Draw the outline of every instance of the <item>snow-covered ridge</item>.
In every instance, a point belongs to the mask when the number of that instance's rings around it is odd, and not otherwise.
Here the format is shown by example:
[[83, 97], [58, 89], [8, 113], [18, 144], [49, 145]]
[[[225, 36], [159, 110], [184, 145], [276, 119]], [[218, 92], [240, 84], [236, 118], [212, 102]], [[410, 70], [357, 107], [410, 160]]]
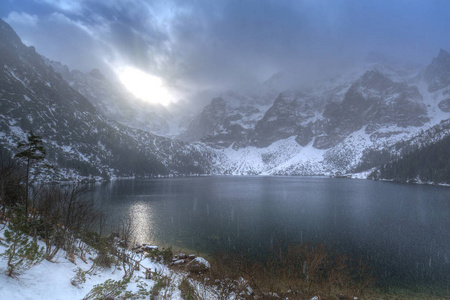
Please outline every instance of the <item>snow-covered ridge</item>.
[[[242, 121], [245, 110], [256, 106], [249, 97], [231, 95], [227, 101], [222, 97], [214, 100], [191, 125], [186, 132], [188, 136], [216, 149], [219, 155], [216, 172], [232, 174], [266, 174], [311, 175], [345, 173], [362, 166], [370, 153], [376, 153], [385, 150], [399, 152], [392, 147], [400, 142], [412, 146], [416, 140], [430, 139], [422, 136], [422, 133], [450, 117], [450, 109], [446, 109], [450, 96], [449, 87], [433, 92], [428, 92], [428, 84], [421, 75], [421, 69], [411, 66], [402, 67], [398, 66], [392, 67], [376, 63], [335, 77], [306, 90], [288, 90], [278, 95], [271, 106], [262, 114], [252, 114], [253, 126], [244, 126]], [[447, 135], [448, 131], [440, 131], [439, 135]]]
[[[24, 46], [12, 30], [2, 29], [3, 38], [0, 47], [9, 55], [0, 57], [0, 143], [13, 154], [18, 142], [25, 140], [28, 131], [33, 130], [42, 136], [49, 151], [49, 161], [62, 166], [67, 174], [74, 169], [73, 179], [81, 174], [107, 177], [144, 175], [193, 174], [205, 173], [218, 174], [264, 174], [309, 175], [344, 173], [367, 164], [367, 157], [383, 150], [401, 153], [395, 146], [401, 143], [411, 145], [436, 140], [429, 129], [439, 127], [442, 121], [450, 119], [450, 68], [447, 62], [450, 55], [442, 50], [424, 72], [414, 67], [389, 66], [378, 63], [343, 72], [332, 78], [319, 82], [312, 87], [275, 91], [282, 74], [274, 78], [253, 95], [227, 92], [216, 98], [188, 125], [164, 109], [140, 105], [120, 86], [106, 79], [97, 71], [86, 74], [70, 70], [61, 64], [45, 60], [32, 49]], [[449, 134], [447, 129], [435, 129], [436, 135], [443, 136]], [[156, 136], [155, 132], [172, 138]], [[185, 141], [174, 139], [173, 134]], [[188, 128], [179, 136], [182, 128]]]

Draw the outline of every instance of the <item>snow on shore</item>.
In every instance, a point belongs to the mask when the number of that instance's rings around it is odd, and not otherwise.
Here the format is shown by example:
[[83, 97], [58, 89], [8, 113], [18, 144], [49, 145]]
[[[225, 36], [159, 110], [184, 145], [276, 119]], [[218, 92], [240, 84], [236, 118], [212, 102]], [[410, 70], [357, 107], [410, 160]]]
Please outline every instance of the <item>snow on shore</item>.
[[[13, 277], [6, 276], [7, 265], [7, 261], [0, 257], [0, 299], [22, 299], [26, 300], [45, 299], [63, 300], [82, 299], [90, 292], [95, 285], [103, 283], [108, 279], [117, 280], [122, 280], [124, 271], [114, 266], [109, 269], [104, 269], [98, 268], [90, 275], [86, 274], [86, 282], [81, 284], [77, 287], [71, 283], [80, 267], [84, 272], [92, 268], [93, 260], [96, 254], [94, 249], [87, 256], [86, 263], [78, 257], [75, 257], [74, 263], [68, 260], [66, 251], [60, 250], [51, 263], [45, 260], [25, 271], [20, 271]], [[181, 299], [180, 292], [176, 287], [183, 277], [183, 273], [175, 273], [166, 266], [152, 261], [146, 257], [140, 264], [144, 267], [165, 275], [170, 276], [174, 283], [174, 287], [171, 299]], [[139, 283], [147, 284], [146, 289], [150, 291], [156, 280], [145, 279], [144, 271], [142, 267], [139, 271], [135, 271], [126, 291], [137, 292]], [[6, 248], [0, 245], [0, 253], [4, 252]], [[3, 238], [4, 228], [0, 232], [0, 238]], [[40, 247], [45, 245], [42, 241], [38, 241]]]

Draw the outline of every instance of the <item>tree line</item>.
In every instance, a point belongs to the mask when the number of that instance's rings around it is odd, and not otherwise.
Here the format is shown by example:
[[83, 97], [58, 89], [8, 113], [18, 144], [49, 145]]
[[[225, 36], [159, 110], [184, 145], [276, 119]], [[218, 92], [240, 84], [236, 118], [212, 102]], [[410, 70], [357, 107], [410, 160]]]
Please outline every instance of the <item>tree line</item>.
[[395, 159], [388, 163], [384, 164], [371, 173], [369, 178], [374, 179], [392, 180], [402, 182], [418, 182], [416, 181], [435, 183], [450, 183], [450, 136], [448, 136], [435, 143], [414, 150]]

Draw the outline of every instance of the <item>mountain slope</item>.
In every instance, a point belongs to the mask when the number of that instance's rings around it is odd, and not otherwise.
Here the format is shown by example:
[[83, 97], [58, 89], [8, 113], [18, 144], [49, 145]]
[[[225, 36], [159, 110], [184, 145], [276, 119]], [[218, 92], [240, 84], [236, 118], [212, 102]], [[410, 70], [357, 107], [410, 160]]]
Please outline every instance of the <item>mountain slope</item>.
[[175, 173], [202, 173], [209, 172], [211, 159], [208, 150], [201, 150], [201, 146], [197, 146], [156, 136], [147, 132], [126, 127], [108, 119], [98, 112], [90, 102], [66, 83], [63, 79], [48, 66], [33, 47], [26, 47], [8, 24], [0, 19], [0, 143], [13, 152], [17, 143], [26, 139], [26, 133], [31, 130], [43, 137], [48, 154], [48, 160], [62, 167], [73, 169], [84, 175], [97, 175], [112, 176], [140, 174], [145, 175], [153, 175]]
[[44, 58], [45, 63], [62, 76], [63, 79], [75, 90], [81, 94], [101, 113], [110, 119], [118, 122], [125, 126], [139, 129], [163, 136], [171, 137], [180, 133], [180, 127], [184, 129], [184, 124], [190, 120], [190, 115], [188, 110], [184, 109], [185, 115], [179, 115], [176, 110], [176, 103], [170, 106], [170, 111], [162, 105], [152, 104], [138, 99], [125, 89], [122, 83], [117, 80], [107, 78], [96, 69], [87, 74], [77, 70], [71, 70], [66, 66], [54, 61]]
[[[229, 109], [229, 102], [215, 98], [191, 124], [184, 135], [215, 148], [219, 154], [221, 172], [236, 174], [265, 174], [310, 175], [342, 173], [357, 170], [362, 171], [376, 166], [375, 162], [386, 163], [389, 156], [381, 154], [393, 150], [392, 146], [400, 142], [409, 140], [442, 121], [450, 118], [450, 87], [444, 84], [437, 90], [427, 88], [435, 82], [445, 82], [445, 80], [432, 78], [446, 78], [447, 63], [445, 51], [441, 50], [438, 56], [427, 69], [428, 75], [422, 79], [420, 69], [408, 67], [392, 67], [378, 64], [366, 66], [357, 72], [346, 74], [325, 82], [311, 89], [291, 90], [280, 93], [271, 106], [263, 113], [255, 114], [252, 123], [245, 127], [236, 125], [233, 120], [241, 120], [244, 110]], [[251, 108], [253, 104], [245, 103], [238, 106]]]
[[416, 145], [415, 149], [410, 150], [398, 157], [393, 159], [388, 163], [382, 165], [372, 172], [369, 176], [369, 178], [380, 180], [391, 180], [405, 182], [445, 183], [450, 184], [450, 156], [449, 152], [450, 146], [450, 130], [447, 128], [447, 134], [442, 138], [434, 142], [430, 143]]
[[261, 97], [249, 97], [230, 92], [213, 99], [210, 104], [206, 106], [198, 117], [194, 119], [185, 132], [179, 136], [182, 140], [191, 141], [200, 141], [214, 148], [220, 148], [232, 146], [236, 149], [249, 144], [249, 134], [256, 123], [264, 114], [269, 105], [261, 104]]
[[[246, 96], [230, 92], [217, 97], [197, 116], [180, 136], [185, 142], [152, 134], [150, 127], [159, 121], [141, 123], [138, 116], [134, 125], [131, 120], [140, 107], [124, 100], [128, 97], [97, 71], [86, 74], [68, 69], [61, 64], [45, 60], [31, 47], [25, 47], [9, 25], [0, 21], [0, 144], [13, 153], [17, 151], [16, 143], [25, 140], [29, 129], [42, 136], [48, 150], [48, 161], [66, 168], [66, 175], [75, 170], [77, 174], [112, 176], [204, 173], [223, 174], [252, 174], [317, 175], [364, 171], [385, 164], [392, 159], [398, 159], [416, 149], [438, 142], [449, 134], [450, 130], [446, 125], [450, 116], [450, 54], [442, 50], [423, 73], [419, 69], [372, 64], [350, 73], [343, 73], [308, 89], [288, 90], [275, 95], [273, 84], [266, 82], [257, 96]], [[157, 112], [160, 117], [165, 113]]]
[[437, 91], [450, 85], [450, 55], [446, 50], [441, 49], [437, 57], [433, 59], [430, 65], [426, 69], [424, 73], [424, 78], [428, 84], [428, 91], [433, 92]]

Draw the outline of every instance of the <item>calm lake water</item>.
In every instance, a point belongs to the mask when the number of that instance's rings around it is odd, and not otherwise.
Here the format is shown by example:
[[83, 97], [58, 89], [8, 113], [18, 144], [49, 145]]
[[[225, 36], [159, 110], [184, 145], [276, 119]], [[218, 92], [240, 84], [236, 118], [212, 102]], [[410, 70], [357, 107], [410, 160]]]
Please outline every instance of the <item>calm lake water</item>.
[[264, 256], [274, 247], [289, 242], [300, 243], [309, 241], [315, 243], [321, 242], [332, 245], [350, 255], [359, 255], [367, 258], [381, 284], [419, 285], [438, 285], [448, 290], [450, 283], [450, 188], [444, 187], [398, 184], [359, 180], [300, 177], [247, 177], [220, 176], [216, 177], [201, 177], [114, 181], [109, 183], [93, 186], [91, 192], [98, 204], [111, 220], [130, 218], [136, 233], [137, 242], [171, 245], [208, 253], [231, 251], [247, 252], [252, 256]]

